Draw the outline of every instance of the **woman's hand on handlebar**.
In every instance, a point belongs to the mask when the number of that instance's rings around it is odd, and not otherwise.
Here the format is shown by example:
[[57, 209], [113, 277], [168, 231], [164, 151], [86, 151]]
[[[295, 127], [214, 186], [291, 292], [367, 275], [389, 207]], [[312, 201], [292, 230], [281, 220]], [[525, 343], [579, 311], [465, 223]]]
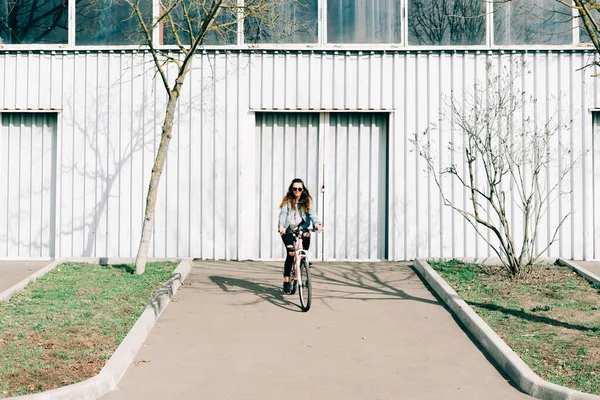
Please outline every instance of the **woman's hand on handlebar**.
[[315, 225], [316, 230], [320, 233], [323, 232], [324, 229], [323, 229], [322, 225]]

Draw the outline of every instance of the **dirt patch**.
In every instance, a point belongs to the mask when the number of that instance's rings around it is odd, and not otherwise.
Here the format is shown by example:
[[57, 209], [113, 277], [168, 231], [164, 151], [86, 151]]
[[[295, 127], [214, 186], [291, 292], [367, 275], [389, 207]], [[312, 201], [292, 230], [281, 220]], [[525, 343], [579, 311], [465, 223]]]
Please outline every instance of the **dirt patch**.
[[499, 267], [484, 267], [458, 263], [434, 267], [516, 353], [541, 377], [555, 383], [588, 393], [600, 394], [600, 290], [569, 268], [552, 265], [536, 266], [530, 272], [518, 278], [512, 278]]

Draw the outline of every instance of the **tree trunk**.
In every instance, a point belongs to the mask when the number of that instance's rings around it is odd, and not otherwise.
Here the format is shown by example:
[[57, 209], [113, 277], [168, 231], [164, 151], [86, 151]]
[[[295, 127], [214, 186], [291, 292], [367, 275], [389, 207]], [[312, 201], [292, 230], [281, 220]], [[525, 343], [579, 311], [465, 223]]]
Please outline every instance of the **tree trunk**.
[[136, 259], [135, 274], [144, 274], [150, 243], [153, 231], [153, 223], [155, 215], [155, 208], [159, 184], [162, 173], [168, 152], [168, 148], [172, 135], [175, 109], [185, 74], [181, 74], [178, 78], [174, 87], [170, 94], [166, 110], [164, 123], [162, 129], [161, 139], [152, 171], [147, 197], [146, 206], [141, 238]]

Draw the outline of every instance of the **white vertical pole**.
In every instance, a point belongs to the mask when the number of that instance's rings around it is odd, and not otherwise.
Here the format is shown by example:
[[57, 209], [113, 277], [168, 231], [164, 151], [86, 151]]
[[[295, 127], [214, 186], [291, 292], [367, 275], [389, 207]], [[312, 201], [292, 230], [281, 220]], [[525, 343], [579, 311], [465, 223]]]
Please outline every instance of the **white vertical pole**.
[[[330, 113], [320, 113], [318, 132], [318, 151], [319, 157], [318, 162], [320, 169], [319, 178], [318, 197], [321, 208], [319, 216], [324, 227], [327, 229], [325, 225], [325, 193], [326, 189], [325, 172], [325, 155], [326, 137], [329, 131], [329, 121]], [[316, 258], [324, 262], [325, 257], [324, 246], [324, 238], [326, 233], [322, 233], [320, 236], [320, 255], [316, 254]], [[333, 235], [333, 232], [328, 233]]]
[[237, 25], [237, 45], [239, 46], [243, 46], [244, 42], [244, 13], [243, 9], [244, 5], [244, 0], [237, 0], [237, 4], [238, 8], [237, 16], [238, 20]]
[[76, 0], [68, 0], [68, 46], [75, 46], [76, 42], [76, 35], [75, 37], [76, 29]]

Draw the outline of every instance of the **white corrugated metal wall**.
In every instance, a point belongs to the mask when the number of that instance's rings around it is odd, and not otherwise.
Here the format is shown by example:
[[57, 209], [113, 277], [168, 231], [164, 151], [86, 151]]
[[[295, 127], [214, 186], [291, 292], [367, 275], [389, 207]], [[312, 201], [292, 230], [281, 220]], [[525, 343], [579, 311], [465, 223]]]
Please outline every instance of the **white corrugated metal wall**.
[[53, 210], [55, 206], [55, 197], [56, 133], [56, 114], [48, 113], [35, 114], [17, 113], [5, 113], [1, 115], [0, 136], [0, 238], [1, 254], [8, 257], [49, 257], [54, 255], [54, 227]]
[[[591, 146], [593, 135], [591, 109], [598, 107], [598, 78], [592, 77], [596, 69], [579, 69], [594, 60], [594, 53], [585, 51], [487, 52], [447, 51], [403, 52], [267, 51], [216, 51], [198, 55], [187, 81], [177, 113], [176, 131], [160, 190], [152, 255], [239, 259], [266, 257], [259, 251], [260, 199], [256, 194], [261, 182], [256, 152], [260, 138], [256, 125], [256, 112], [280, 111], [313, 113], [382, 111], [389, 112], [387, 155], [387, 254], [390, 259], [400, 260], [426, 256], [490, 256], [488, 247], [460, 217], [441, 205], [437, 190], [409, 139], [440, 119], [441, 95], [470, 89], [475, 79], [485, 77], [487, 64], [500, 65], [519, 58], [530, 64], [532, 72], [523, 81], [524, 87], [539, 99], [531, 111], [541, 118], [555, 114], [560, 106], [572, 124], [561, 135], [577, 154]], [[100, 52], [85, 51], [30, 52], [0, 51], [0, 110], [55, 108], [58, 114], [56, 150], [55, 256], [134, 256], [139, 238], [146, 188], [162, 120], [165, 97], [148, 66], [149, 55], [130, 51]], [[600, 217], [594, 211], [596, 193], [592, 160], [599, 150], [585, 154], [564, 185], [572, 193], [550, 209], [546, 221], [552, 221], [559, 210], [574, 212], [560, 232], [560, 240], [547, 254], [579, 259], [599, 257]], [[458, 199], [465, 195], [453, 186], [453, 196]], [[281, 187], [269, 195], [282, 196]], [[10, 254], [4, 249], [0, 255], [6, 258]]]

